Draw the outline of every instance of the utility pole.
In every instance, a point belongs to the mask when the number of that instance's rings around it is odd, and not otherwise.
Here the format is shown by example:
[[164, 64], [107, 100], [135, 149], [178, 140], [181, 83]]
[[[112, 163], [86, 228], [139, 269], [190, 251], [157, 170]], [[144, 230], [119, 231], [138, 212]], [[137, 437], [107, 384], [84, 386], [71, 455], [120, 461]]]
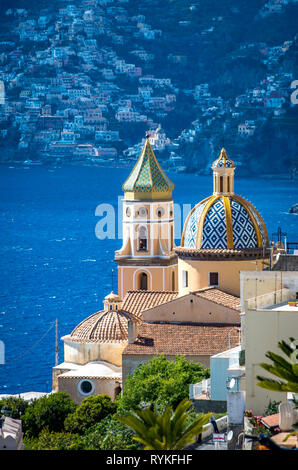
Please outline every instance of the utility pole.
[[56, 366], [58, 365], [59, 361], [59, 353], [58, 336], [58, 319], [56, 319], [56, 350], [55, 348], [56, 354]]

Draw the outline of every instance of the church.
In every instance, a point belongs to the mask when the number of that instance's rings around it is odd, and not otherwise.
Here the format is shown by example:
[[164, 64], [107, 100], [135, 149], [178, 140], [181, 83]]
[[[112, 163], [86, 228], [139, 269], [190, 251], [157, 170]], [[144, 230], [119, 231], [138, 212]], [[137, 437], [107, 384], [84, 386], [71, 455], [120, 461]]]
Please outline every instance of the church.
[[269, 241], [265, 223], [256, 208], [247, 200], [234, 193], [234, 179], [235, 165], [223, 148], [213, 166], [213, 193], [195, 205], [186, 218], [179, 247], [174, 244], [174, 208], [173, 197], [174, 185], [167, 176], [156, 157], [147, 135], [140, 157], [123, 185], [123, 244], [115, 253], [115, 260], [118, 265], [118, 292], [108, 294], [103, 301], [103, 309], [91, 315], [74, 328], [72, 332], [62, 338], [64, 345], [64, 362], [53, 368], [53, 390], [67, 392], [79, 404], [86, 396], [107, 393], [113, 400], [125, 384], [126, 377], [135, 370], [138, 365], [149, 360], [155, 355], [163, 353], [171, 361], [178, 353], [209, 368], [211, 356], [238, 345], [240, 341], [240, 271], [263, 270], [269, 258]]

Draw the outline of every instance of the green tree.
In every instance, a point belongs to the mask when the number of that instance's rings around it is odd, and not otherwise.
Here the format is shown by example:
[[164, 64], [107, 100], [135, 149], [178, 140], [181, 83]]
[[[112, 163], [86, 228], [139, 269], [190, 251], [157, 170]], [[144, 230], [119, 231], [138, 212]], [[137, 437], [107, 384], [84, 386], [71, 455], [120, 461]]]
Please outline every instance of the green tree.
[[12, 412], [11, 417], [14, 419], [20, 419], [29, 405], [29, 403], [25, 400], [21, 398], [15, 397], [9, 397], [2, 400], [0, 400], [0, 411], [4, 405], [9, 406]]
[[76, 409], [76, 410], [65, 419], [65, 430], [72, 433], [77, 433], [81, 435], [85, 433], [88, 429], [98, 423], [107, 416], [116, 413], [117, 405], [111, 401], [111, 398], [107, 395], [99, 395], [95, 396], [86, 397], [82, 402]]
[[38, 399], [29, 404], [22, 418], [24, 426], [24, 430], [27, 437], [37, 437], [44, 428], [48, 427], [49, 432], [61, 432], [64, 428], [64, 422], [66, 417], [75, 410], [77, 405], [73, 402], [68, 394], [63, 392], [57, 392]]
[[119, 421], [133, 429], [135, 433], [133, 439], [143, 444], [145, 450], [180, 450], [195, 442], [196, 436], [202, 433], [203, 427], [209, 420], [211, 415], [210, 413], [198, 418], [190, 424], [187, 424], [191, 403], [186, 397], [178, 405], [175, 410], [169, 404], [163, 414], [157, 413], [150, 408], [143, 410], [137, 410], [130, 415], [116, 417]]
[[210, 376], [209, 369], [204, 368], [201, 364], [188, 361], [182, 356], [177, 355], [173, 361], [168, 361], [164, 355], [154, 357], [148, 362], [139, 365], [134, 374], [129, 376], [126, 380], [122, 396], [117, 398], [118, 408], [118, 414], [124, 414], [129, 411], [137, 409], [142, 403], [147, 403], [154, 404], [158, 407], [164, 410], [167, 405], [171, 405], [175, 406], [183, 399], [189, 396], [189, 385], [192, 383], [197, 383]]
[[283, 380], [279, 380], [268, 378], [261, 376], [257, 376], [258, 381], [257, 386], [274, 391], [298, 393], [298, 352], [297, 341], [290, 337], [290, 342], [288, 345], [284, 340], [278, 343], [279, 349], [287, 356], [288, 360], [277, 354], [269, 351], [266, 353], [266, 357], [270, 359], [273, 364], [261, 363], [260, 365], [263, 369]]

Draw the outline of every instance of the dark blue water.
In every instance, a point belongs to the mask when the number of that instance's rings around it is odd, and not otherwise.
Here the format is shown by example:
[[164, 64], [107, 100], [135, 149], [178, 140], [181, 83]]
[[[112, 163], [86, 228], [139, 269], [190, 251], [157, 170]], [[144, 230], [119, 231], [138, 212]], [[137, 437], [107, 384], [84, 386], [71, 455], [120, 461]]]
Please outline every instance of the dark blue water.
[[[112, 288], [112, 269], [114, 269], [114, 289], [116, 290], [116, 266], [113, 260], [115, 250], [121, 246], [121, 239], [99, 240], [95, 234], [95, 226], [99, 219], [94, 213], [98, 204], [112, 204], [116, 213], [116, 236], [118, 229], [117, 224], [118, 196], [122, 196], [121, 186], [131, 170], [93, 167], [67, 167], [59, 168], [37, 167], [10, 167], [3, 164], [0, 168], [1, 196], [0, 207], [1, 241], [0, 251], [1, 261], [0, 288], [0, 338], [5, 344], [5, 365], [0, 365], [0, 393], [17, 393], [29, 391], [46, 391], [51, 389], [51, 369], [55, 364], [55, 328], [51, 329], [44, 339], [31, 351], [27, 353], [58, 318], [59, 322], [59, 337], [68, 334], [84, 318], [102, 308], [102, 299]], [[277, 179], [241, 179], [236, 176], [235, 191], [252, 202], [261, 213], [267, 225], [270, 238], [279, 225], [286, 233], [289, 241], [298, 241], [298, 217], [287, 212], [290, 206], [298, 202], [297, 182]], [[175, 184], [174, 197], [177, 204], [194, 204], [212, 193], [212, 177], [176, 174], [168, 174]], [[177, 245], [181, 226], [178, 221], [176, 231]], [[59, 361], [63, 361], [63, 345], [60, 340], [61, 347]]]

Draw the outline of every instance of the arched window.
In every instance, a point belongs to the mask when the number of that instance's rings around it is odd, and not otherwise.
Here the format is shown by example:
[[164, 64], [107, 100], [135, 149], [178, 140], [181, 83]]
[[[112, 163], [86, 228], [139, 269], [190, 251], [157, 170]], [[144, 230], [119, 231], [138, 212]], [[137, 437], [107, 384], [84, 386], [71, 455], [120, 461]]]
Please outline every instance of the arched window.
[[140, 290], [148, 290], [148, 277], [146, 273], [142, 272], [139, 277], [139, 286]]
[[175, 273], [173, 270], [172, 275], [172, 291], [175, 291]]
[[138, 251], [147, 251], [147, 229], [145, 226], [141, 226], [138, 230]]
[[228, 175], [227, 180], [227, 192], [230, 192], [230, 178]]
[[220, 176], [220, 191], [222, 194], [223, 190], [223, 176]]

